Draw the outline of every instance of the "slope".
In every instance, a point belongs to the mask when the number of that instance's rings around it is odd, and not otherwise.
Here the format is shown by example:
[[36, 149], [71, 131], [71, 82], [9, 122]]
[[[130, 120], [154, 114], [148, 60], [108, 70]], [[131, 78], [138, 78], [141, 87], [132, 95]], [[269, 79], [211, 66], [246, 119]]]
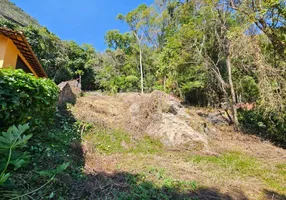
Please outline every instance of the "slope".
[[21, 26], [33, 25], [37, 27], [39, 27], [40, 26], [38, 22], [33, 18], [18, 7], [13, 3], [8, 0], [0, 0], [0, 19], [4, 19], [12, 22], [17, 24]]
[[[286, 151], [256, 137], [234, 131], [231, 126], [211, 123], [200, 113], [212, 113], [215, 111], [202, 108], [181, 106], [188, 111], [189, 118], [185, 118], [186, 122], [197, 132], [207, 136], [208, 142], [207, 146], [180, 145], [172, 146], [165, 145], [161, 139], [151, 134], [145, 134], [137, 129], [133, 132], [130, 126], [136, 126], [136, 122], [125, 123], [133, 112], [132, 103], [136, 102], [141, 106], [140, 102], [147, 96], [132, 93], [119, 94], [114, 96], [110, 96], [97, 93], [90, 93], [78, 99], [76, 105], [71, 107], [72, 114], [82, 122], [82, 142], [80, 146], [84, 155], [85, 164], [84, 171], [90, 177], [85, 181], [81, 181], [71, 186], [70, 195], [80, 200], [85, 194], [91, 199], [231, 199], [236, 200], [248, 199], [252, 200], [261, 199], [284, 199], [286, 194], [286, 178], [285, 173]], [[149, 113], [147, 118], [158, 119], [153, 117], [155, 112], [158, 117], [158, 110], [148, 109]], [[164, 126], [173, 131], [172, 127], [177, 124], [164, 123]], [[146, 132], [148, 132], [148, 127], [143, 120], [139, 122], [144, 125]], [[164, 120], [163, 115], [159, 115], [160, 120]], [[148, 107], [152, 107], [154, 103], [150, 103]], [[156, 100], [161, 101], [162, 97]]]

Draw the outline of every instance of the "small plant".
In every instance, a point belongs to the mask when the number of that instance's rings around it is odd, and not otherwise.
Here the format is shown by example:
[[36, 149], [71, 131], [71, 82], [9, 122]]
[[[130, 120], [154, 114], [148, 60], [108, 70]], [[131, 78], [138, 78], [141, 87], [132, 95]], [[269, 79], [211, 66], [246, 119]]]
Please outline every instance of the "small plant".
[[22, 135], [28, 128], [29, 130], [29, 125], [27, 124], [23, 124], [25, 125], [19, 125], [18, 127], [14, 126], [10, 127], [7, 132], [3, 132], [0, 137], [0, 153], [1, 157], [0, 162], [5, 164], [2, 166], [0, 166], [1, 173], [0, 176], [0, 185], [3, 185], [7, 180], [10, 176], [10, 172], [7, 172], [10, 165], [14, 165], [14, 170], [19, 168], [23, 166], [26, 162], [27, 157], [25, 153], [17, 154], [16, 155], [16, 150], [19, 149], [23, 148], [26, 143], [32, 136], [33, 135]]

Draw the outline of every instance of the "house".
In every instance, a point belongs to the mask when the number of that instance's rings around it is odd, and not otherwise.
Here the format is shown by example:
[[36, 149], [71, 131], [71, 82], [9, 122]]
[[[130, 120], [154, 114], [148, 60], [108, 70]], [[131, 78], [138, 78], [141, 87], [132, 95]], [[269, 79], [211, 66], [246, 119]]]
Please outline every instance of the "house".
[[32, 73], [37, 77], [47, 77], [47, 75], [36, 56], [24, 36], [21, 32], [8, 29], [4, 27], [0, 27], [0, 69], [10, 68], [15, 69], [21, 69], [28, 73]]

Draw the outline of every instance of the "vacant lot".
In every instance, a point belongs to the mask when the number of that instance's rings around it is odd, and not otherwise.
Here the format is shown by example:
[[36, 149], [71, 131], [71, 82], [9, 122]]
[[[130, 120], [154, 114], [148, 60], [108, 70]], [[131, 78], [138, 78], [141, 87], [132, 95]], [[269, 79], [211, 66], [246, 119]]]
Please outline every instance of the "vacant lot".
[[[147, 135], [130, 133], [125, 130], [122, 116], [127, 115], [126, 102], [133, 98], [130, 94], [117, 96], [89, 95], [81, 98], [71, 110], [76, 117], [83, 122], [82, 131], [82, 147], [85, 162], [84, 171], [89, 178], [74, 184], [72, 189], [71, 198], [78, 198], [86, 197], [90, 199], [219, 199], [286, 199], [286, 151], [256, 137], [233, 131], [232, 127], [213, 125], [197, 114], [198, 108], [188, 108], [188, 112], [191, 117], [188, 123], [194, 127], [197, 131], [208, 136], [208, 145], [194, 148], [186, 145], [176, 146], [165, 146], [159, 140]], [[201, 124], [207, 124], [208, 131], [203, 130]]]

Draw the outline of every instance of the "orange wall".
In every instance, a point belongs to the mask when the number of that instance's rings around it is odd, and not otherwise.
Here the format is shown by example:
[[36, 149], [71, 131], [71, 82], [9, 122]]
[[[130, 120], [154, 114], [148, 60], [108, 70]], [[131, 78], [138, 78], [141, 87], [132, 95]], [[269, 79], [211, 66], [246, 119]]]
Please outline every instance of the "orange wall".
[[[38, 77], [34, 70], [33, 69], [20, 52], [14, 44], [12, 40], [2, 35], [0, 35], [0, 68], [7, 68], [11, 67], [15, 70], [18, 56], [20, 56], [23, 61], [34, 75]], [[2, 59], [1, 58], [1, 53], [2, 55]], [[1, 63], [1, 59], [2, 61], [2, 65]], [[1, 50], [2, 47], [2, 52]], [[6, 46], [5, 44], [6, 42]], [[3, 53], [4, 51], [4, 55]], [[4, 60], [3, 58], [4, 56]]]
[[4, 60], [3, 68], [13, 67], [14, 69], [16, 66], [17, 59], [18, 55], [18, 51], [17, 49], [13, 43], [10, 39], [8, 39], [6, 49]]

